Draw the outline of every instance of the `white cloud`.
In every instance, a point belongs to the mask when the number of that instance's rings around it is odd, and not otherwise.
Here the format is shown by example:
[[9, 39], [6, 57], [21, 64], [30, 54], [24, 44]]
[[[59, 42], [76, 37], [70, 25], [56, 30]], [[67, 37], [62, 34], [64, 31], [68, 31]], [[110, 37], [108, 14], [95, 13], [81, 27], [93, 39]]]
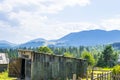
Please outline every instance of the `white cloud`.
[[107, 30], [120, 30], [120, 17], [116, 17], [118, 18], [113, 18], [104, 20], [102, 21], [101, 26], [102, 26]]
[[14, 20], [18, 21], [19, 24], [18, 25], [13, 27], [13, 26], [8, 23], [10, 22], [0, 21], [0, 37], [6, 40], [10, 40], [8, 41], [19, 43], [27, 41], [31, 39], [39, 38], [52, 39], [56, 39], [61, 37], [65, 35], [70, 33], [71, 32], [76, 32], [84, 30], [97, 29], [104, 29], [109, 30], [116, 29], [120, 29], [120, 18], [116, 17], [118, 18], [108, 19], [104, 20], [98, 24], [87, 22], [65, 22], [53, 21], [45, 14], [53, 14], [57, 13], [61, 11], [66, 7], [73, 7], [77, 5], [82, 6], [86, 6], [90, 4], [90, 0], [23, 0], [25, 1], [19, 0], [4, 0], [4, 1], [0, 3], [0, 12], [4, 12], [8, 17], [9, 20]]
[[[9, 22], [4, 21], [0, 21], [0, 30], [2, 34], [0, 34], [1, 38], [3, 38], [12, 42], [18, 42], [16, 43], [24, 42], [28, 40], [40, 37], [48, 39], [52, 39], [54, 36], [54, 38], [58, 38], [64, 35], [65, 34], [71, 32], [68, 30], [64, 30], [64, 26], [67, 26], [65, 25], [61, 26], [60, 24], [51, 24], [50, 25], [51, 21], [45, 14], [52, 14], [57, 13], [62, 10], [66, 7], [72, 7], [76, 5], [83, 6], [89, 5], [90, 4], [90, 0], [23, 0], [5, 0], [0, 3], [0, 12], [6, 13], [5, 14], [9, 20], [16, 20], [18, 23], [18, 25], [13, 27], [13, 26], [9, 24]], [[6, 36], [7, 35], [9, 36]]]
[[59, 11], [63, 10], [65, 7], [70, 6], [80, 5], [81, 6], [85, 6], [89, 4], [90, 4], [90, 0], [23, 0], [25, 1], [21, 0], [4, 0], [0, 5], [0, 10], [5, 12], [9, 12], [13, 11], [17, 9], [17, 12], [19, 10], [30, 9], [31, 12], [33, 8], [35, 11], [35, 12], [42, 13], [57, 13]]
[[[21, 26], [17, 27], [12, 27], [8, 25], [5, 23], [1, 22], [0, 25], [2, 25], [0, 29], [0, 32], [5, 35], [12, 35], [9, 37], [5, 37], [7, 39], [11, 40], [11, 42], [13, 41], [17, 43], [25, 42], [26, 41], [37, 38], [53, 39], [57, 39], [64, 36], [64, 35], [68, 34], [72, 32], [76, 32], [86, 30], [100, 29], [109, 30], [120, 29], [120, 20], [119, 18], [115, 19], [117, 18], [103, 20], [101, 23], [97, 24], [86, 22], [66, 22], [68, 23], [61, 22], [49, 23], [45, 24], [45, 22], [47, 18], [46, 17], [40, 18], [42, 19], [38, 19], [36, 18], [35, 22], [34, 19], [31, 17], [27, 19], [26, 18], [24, 22], [24, 18], [20, 17], [22, 18], [19, 19], [21, 23]], [[43, 23], [39, 23], [40, 20]], [[3, 37], [1, 34], [0, 35], [1, 36]], [[29, 15], [28, 13], [27, 15]]]

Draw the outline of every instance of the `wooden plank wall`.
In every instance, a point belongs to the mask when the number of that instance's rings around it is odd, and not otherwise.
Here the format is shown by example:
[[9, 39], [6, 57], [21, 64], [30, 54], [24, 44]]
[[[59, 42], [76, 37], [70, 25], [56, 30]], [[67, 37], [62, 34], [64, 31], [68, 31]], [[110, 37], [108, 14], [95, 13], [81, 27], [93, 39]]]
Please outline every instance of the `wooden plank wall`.
[[68, 58], [61, 56], [48, 55], [39, 53], [35, 53], [37, 54], [34, 54], [32, 65], [32, 72], [31, 76], [32, 80], [64, 80], [68, 79], [69, 80], [73, 78], [73, 74], [78, 76], [81, 77], [83, 77], [86, 73], [87, 65], [85, 60], [78, 59], [72, 58]]
[[8, 69], [9, 71], [8, 70], [9, 74], [8, 72], [9, 77], [20, 77], [21, 75], [20, 76], [21, 70], [21, 60], [23, 59], [19, 58], [15, 58], [17, 59], [12, 59], [10, 60]]

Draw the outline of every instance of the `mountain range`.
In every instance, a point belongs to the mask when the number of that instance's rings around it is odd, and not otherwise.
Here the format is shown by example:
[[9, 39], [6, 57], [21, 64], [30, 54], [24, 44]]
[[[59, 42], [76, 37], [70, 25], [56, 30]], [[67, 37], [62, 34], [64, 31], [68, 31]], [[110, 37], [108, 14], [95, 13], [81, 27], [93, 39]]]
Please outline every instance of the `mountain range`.
[[58, 47], [65, 46], [88, 46], [103, 45], [115, 43], [119, 43], [120, 41], [120, 36], [119, 38], [120, 32], [119, 30], [106, 31], [104, 30], [89, 30], [87, 31], [83, 31], [71, 33], [59, 39], [55, 40], [46, 40], [41, 38], [35, 39], [19, 45], [16, 45], [12, 43], [5, 41], [0, 41], [0, 48], [4, 48], [17, 47], [34, 47], [45, 46], [43, 45], [48, 46], [54, 46]]
[[15, 46], [17, 45], [4, 40], [0, 40], [0, 48], [10, 48]]

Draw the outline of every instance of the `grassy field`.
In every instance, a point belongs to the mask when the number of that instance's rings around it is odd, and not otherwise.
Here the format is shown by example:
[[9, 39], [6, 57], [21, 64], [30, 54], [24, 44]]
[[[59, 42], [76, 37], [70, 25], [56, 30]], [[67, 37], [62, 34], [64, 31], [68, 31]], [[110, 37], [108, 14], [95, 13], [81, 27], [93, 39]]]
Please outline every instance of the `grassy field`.
[[0, 80], [15, 80], [17, 79], [8, 77], [8, 71], [7, 71], [0, 73]]

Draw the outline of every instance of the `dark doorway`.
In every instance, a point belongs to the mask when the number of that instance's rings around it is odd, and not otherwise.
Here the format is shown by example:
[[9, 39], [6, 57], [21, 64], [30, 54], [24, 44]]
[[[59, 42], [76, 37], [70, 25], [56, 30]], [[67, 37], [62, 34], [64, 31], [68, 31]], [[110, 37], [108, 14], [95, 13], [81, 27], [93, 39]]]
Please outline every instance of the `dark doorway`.
[[21, 64], [21, 79], [25, 79], [25, 59], [22, 59]]
[[26, 59], [25, 64], [26, 64], [25, 68], [26, 66], [25, 71], [25, 80], [31, 80], [31, 60], [30, 59]]

